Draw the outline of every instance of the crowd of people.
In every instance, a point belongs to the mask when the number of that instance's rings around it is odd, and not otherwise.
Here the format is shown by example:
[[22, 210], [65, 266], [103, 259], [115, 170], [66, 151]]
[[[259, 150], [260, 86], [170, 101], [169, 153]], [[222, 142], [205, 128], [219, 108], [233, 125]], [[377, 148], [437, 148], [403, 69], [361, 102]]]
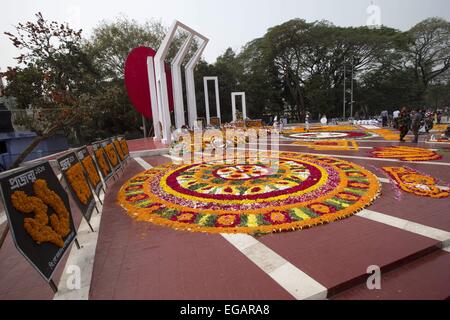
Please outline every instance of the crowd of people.
[[388, 111], [382, 111], [380, 115], [381, 121], [383, 127], [391, 126], [400, 131], [400, 141], [405, 141], [404, 138], [411, 130], [414, 136], [413, 142], [417, 143], [420, 131], [428, 133], [433, 127], [434, 123], [441, 124], [443, 114], [448, 115], [449, 112], [447, 107], [443, 112], [439, 110], [435, 111], [427, 110], [420, 108], [410, 110], [406, 107], [404, 107], [400, 110], [395, 110], [390, 118]]

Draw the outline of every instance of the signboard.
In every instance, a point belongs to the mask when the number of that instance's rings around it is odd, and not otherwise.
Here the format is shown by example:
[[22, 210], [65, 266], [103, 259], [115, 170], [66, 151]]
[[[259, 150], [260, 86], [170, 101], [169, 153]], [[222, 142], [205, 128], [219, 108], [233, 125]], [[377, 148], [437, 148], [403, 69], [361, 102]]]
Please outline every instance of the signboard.
[[120, 162], [124, 162], [125, 160], [125, 154], [122, 149], [122, 147], [117, 137], [114, 137], [110, 140], [112, 140], [114, 148], [115, 148], [116, 152], [119, 157]]
[[129, 155], [129, 150], [127, 142], [124, 136], [118, 136], [118, 139], [123, 152], [125, 155], [125, 159], [129, 158], [130, 154]]
[[68, 197], [49, 163], [45, 162], [35, 166], [13, 171], [0, 176], [0, 187], [4, 205], [15, 246], [20, 252], [45, 279], [50, 282], [54, 272], [65, 253], [77, 236], [73, 221]]
[[84, 171], [82, 165], [74, 152], [71, 152], [57, 159], [57, 162], [71, 194], [78, 206], [85, 219], [89, 222], [95, 205], [95, 200]]
[[86, 146], [84, 146], [77, 150], [76, 153], [78, 159], [81, 163], [84, 169], [89, 181], [91, 185], [95, 191], [98, 197], [103, 185], [100, 176], [99, 171], [95, 163]]
[[116, 171], [121, 167], [121, 163], [116, 151], [114, 147], [114, 145], [110, 139], [106, 139], [100, 142], [100, 143], [105, 152], [107, 158], [109, 162], [111, 167]]
[[104, 150], [102, 147], [100, 142], [96, 142], [91, 144], [94, 151], [94, 156], [100, 172], [102, 175], [105, 182], [113, 175], [113, 170], [108, 161]]

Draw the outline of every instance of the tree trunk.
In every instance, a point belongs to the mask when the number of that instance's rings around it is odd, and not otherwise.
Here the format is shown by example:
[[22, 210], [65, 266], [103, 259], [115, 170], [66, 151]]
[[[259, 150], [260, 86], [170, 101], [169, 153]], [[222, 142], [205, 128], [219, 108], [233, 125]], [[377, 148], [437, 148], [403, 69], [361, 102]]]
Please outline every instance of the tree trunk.
[[18, 167], [26, 158], [35, 148], [39, 143], [47, 139], [49, 137], [46, 135], [42, 135], [44, 136], [37, 136], [30, 144], [26, 149], [22, 151], [22, 152], [16, 159], [9, 169], [13, 169]]

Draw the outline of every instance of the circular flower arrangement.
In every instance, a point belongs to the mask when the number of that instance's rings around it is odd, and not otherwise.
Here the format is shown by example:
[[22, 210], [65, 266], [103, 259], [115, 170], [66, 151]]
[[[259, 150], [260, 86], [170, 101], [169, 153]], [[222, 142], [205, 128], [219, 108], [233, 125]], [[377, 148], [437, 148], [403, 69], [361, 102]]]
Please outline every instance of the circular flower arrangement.
[[382, 147], [376, 148], [370, 152], [370, 155], [375, 158], [383, 158], [396, 159], [406, 161], [417, 161], [438, 160], [442, 158], [439, 154], [432, 150], [422, 148], [401, 146], [393, 146], [389, 147]]
[[284, 136], [289, 139], [302, 140], [311, 140], [332, 139], [364, 139], [374, 137], [371, 133], [359, 131], [338, 131], [332, 132], [326, 131], [324, 132], [306, 132], [294, 133], [284, 132]]
[[132, 217], [140, 221], [150, 221], [157, 224], [184, 230], [219, 233], [264, 233], [287, 230], [293, 230], [324, 223], [350, 216], [370, 204], [379, 195], [380, 185], [374, 175], [356, 164], [337, 159], [304, 154], [282, 152], [277, 156], [254, 158], [236, 158], [234, 162], [214, 160], [186, 165], [171, 164], [150, 169], [139, 174], [125, 183], [119, 193], [119, 201]]

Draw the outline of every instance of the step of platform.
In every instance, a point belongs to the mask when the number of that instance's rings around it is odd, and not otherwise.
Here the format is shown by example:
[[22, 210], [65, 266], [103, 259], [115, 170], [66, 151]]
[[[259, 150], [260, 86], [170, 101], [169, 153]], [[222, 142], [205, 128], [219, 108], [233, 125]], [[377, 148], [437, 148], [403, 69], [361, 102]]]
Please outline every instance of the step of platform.
[[330, 298], [333, 300], [378, 300], [417, 299], [426, 299], [441, 300], [450, 298], [449, 286], [450, 280], [450, 253], [440, 250], [438, 250], [388, 272], [381, 272], [381, 289], [368, 290], [366, 283], [362, 283], [338, 294]]

